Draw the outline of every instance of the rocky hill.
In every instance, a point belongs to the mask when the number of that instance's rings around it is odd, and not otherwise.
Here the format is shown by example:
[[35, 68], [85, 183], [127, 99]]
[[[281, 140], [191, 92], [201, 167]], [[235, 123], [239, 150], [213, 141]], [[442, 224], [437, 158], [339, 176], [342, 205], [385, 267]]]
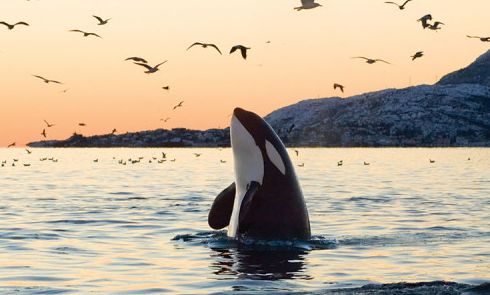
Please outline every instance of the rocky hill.
[[220, 129], [210, 129], [205, 131], [191, 130], [183, 128], [176, 128], [171, 130], [161, 129], [122, 134], [118, 135], [109, 134], [86, 137], [77, 133], [65, 140], [52, 140], [29, 143], [28, 146], [33, 147], [223, 147], [230, 146], [229, 131]]
[[490, 87], [490, 50], [482, 55], [473, 63], [467, 67], [449, 74], [444, 77], [437, 83], [441, 85], [456, 84], [470, 83], [468, 84], [478, 84], [485, 85]]
[[[337, 97], [306, 100], [274, 111], [265, 118], [288, 146], [338, 146], [347, 147], [370, 146], [490, 146], [490, 50], [467, 67], [445, 76], [436, 85], [423, 85], [401, 89], [391, 89], [374, 92], [343, 99]], [[34, 147], [188, 147], [193, 146], [200, 147], [229, 146], [229, 129], [214, 129], [203, 131], [180, 129], [147, 131], [117, 135], [105, 135], [89, 137], [75, 135], [66, 140], [34, 142], [28, 145]]]

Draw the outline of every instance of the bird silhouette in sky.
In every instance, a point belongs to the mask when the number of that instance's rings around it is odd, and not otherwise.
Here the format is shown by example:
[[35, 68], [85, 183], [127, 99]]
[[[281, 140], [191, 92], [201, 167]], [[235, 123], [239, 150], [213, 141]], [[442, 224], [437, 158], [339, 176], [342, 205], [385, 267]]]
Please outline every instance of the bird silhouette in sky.
[[490, 37], [485, 37], [473, 36], [467, 35], [468, 38], [476, 38], [483, 42], [490, 42]]
[[168, 117], [164, 119], [162, 118], [159, 120], [162, 121], [166, 123], [170, 118], [171, 117]]
[[377, 62], [381, 62], [385, 63], [390, 64], [390, 63], [382, 59], [373, 59], [361, 56], [357, 56], [359, 57], [351, 57], [354, 59], [365, 59], [367, 64], [373, 64]]
[[335, 91], [338, 87], [340, 89], [343, 94], [344, 92], [344, 87], [346, 87], [342, 85], [337, 83], [335, 83], [333, 84], [333, 88]]
[[174, 110], [180, 107], [184, 107], [183, 106], [184, 101], [180, 101], [178, 104], [173, 107], [173, 111]]
[[131, 60], [135, 62], [147, 63], [147, 60], [143, 59], [145, 58], [137, 57], [129, 57], [124, 60], [126, 61]]
[[434, 23], [434, 24], [428, 26], [429, 29], [432, 30], [439, 30], [442, 28], [438, 26], [441, 25], [445, 25], [444, 23], [437, 21], [435, 22]]
[[37, 75], [33, 75], [33, 76], [42, 80], [47, 84], [50, 83], [63, 84], [62, 82], [55, 80], [47, 79], [41, 76]]
[[97, 19], [99, 23], [97, 24], [100, 25], [104, 25], [108, 23], [108, 21], [112, 18], [106, 19], [105, 20], [98, 16], [94, 15], [92, 16]]
[[167, 84], [167, 86], [163, 86], [162, 89], [167, 90], [167, 91], [171, 89], [170, 88]]
[[86, 126], [86, 124], [84, 123], [78, 123], [78, 125], [82, 127]]
[[55, 126], [55, 124], [50, 124], [48, 121], [44, 120], [44, 121], [48, 128]]
[[322, 5], [317, 3], [313, 0], [301, 0], [301, 6], [293, 8], [295, 9], [293, 10], [300, 11], [306, 9], [311, 9], [322, 6]]
[[466, 37], [471, 38], [481, 39], [480, 40], [480, 41], [485, 42], [490, 42], [490, 37], [484, 37], [474, 36], [466, 35]]
[[424, 55], [423, 51], [420, 51], [416, 52], [412, 57], [411, 55], [412, 61], [413, 61], [418, 58], [420, 58]]
[[430, 14], [426, 14], [428, 15], [425, 15], [416, 21], [421, 22], [423, 29], [425, 29], [430, 26], [430, 25], [429, 21], [432, 20], [432, 15]]
[[143, 63], [136, 63], [134, 64], [139, 65], [144, 67], [148, 70], [144, 72], [148, 74], [149, 74], [157, 72], [159, 69], [158, 67], [163, 64], [167, 62], [168, 61], [164, 61], [154, 66], [153, 67], [147, 64]]
[[202, 47], [203, 48], [211, 47], [215, 49], [221, 54], [222, 54], [220, 50], [215, 44], [207, 43], [196, 42], [194, 43], [187, 48], [187, 50], [188, 50], [194, 46], [198, 45]]
[[74, 29], [69, 31], [72, 32], [77, 32], [82, 33], [84, 37], [93, 36], [95, 36], [99, 38], [103, 38], [101, 36], [95, 33], [82, 31], [83, 30]]
[[114, 128], [111, 133], [113, 135], [118, 131], [116, 130], [118, 129]]
[[41, 134], [45, 139], [47, 135], [46, 134], [46, 129], [43, 129], [42, 133], [41, 131]]
[[10, 144], [6, 147], [8, 148], [17, 146], [16, 145], [16, 142], [14, 142]]
[[397, 7], [401, 10], [404, 10], [405, 9], [405, 5], [409, 2], [413, 0], [407, 0], [401, 5], [400, 5], [397, 3], [389, 1], [385, 2], [387, 4], [393, 4], [397, 6], [399, 6]]
[[25, 22], [21, 21], [14, 24], [10, 24], [3, 21], [1, 21], [0, 24], [2, 24], [6, 26], [9, 30], [11, 30], [15, 28], [15, 26], [20, 25], [29, 26], [29, 24]]
[[247, 58], [247, 51], [252, 48], [250, 48], [242, 45], [236, 45], [231, 48], [230, 53], [231, 54], [237, 50], [240, 50], [241, 54], [244, 60], [245, 59]]

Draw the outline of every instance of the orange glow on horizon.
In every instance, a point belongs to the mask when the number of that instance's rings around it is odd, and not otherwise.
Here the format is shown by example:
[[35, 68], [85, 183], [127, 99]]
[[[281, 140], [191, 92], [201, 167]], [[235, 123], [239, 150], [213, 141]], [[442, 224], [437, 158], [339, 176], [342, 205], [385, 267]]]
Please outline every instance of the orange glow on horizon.
[[[265, 115], [279, 108], [305, 99], [335, 96], [348, 96], [386, 88], [401, 88], [413, 85], [434, 83], [445, 74], [465, 66], [490, 48], [489, 44], [466, 38], [466, 34], [488, 36], [488, 14], [490, 3], [484, 0], [474, 0], [470, 5], [457, 0], [413, 1], [402, 11], [381, 1], [337, 1], [317, 0], [324, 6], [308, 11], [293, 11], [300, 1], [269, 0], [225, 1], [164, 1], [76, 0], [70, 1], [55, 0], [51, 1], [10, 1], [3, 5], [0, 20], [12, 23], [25, 20], [30, 26], [20, 26], [10, 30], [0, 25], [2, 46], [0, 50], [1, 78], [0, 98], [2, 108], [0, 138], [0, 147], [15, 141], [19, 147], [31, 141], [42, 140], [41, 132], [45, 128], [44, 119], [57, 125], [46, 130], [49, 139], [65, 139], [75, 132], [86, 135], [110, 133], [114, 127], [120, 132], [181, 127], [194, 129], [223, 128], [229, 125], [229, 115], [234, 107], [240, 106]], [[123, 59], [131, 56], [145, 57], [151, 66], [168, 59], [155, 74], [145, 74], [143, 68]], [[439, 32], [424, 30], [416, 20], [427, 13], [446, 24]], [[393, 65], [380, 64], [368, 65], [351, 57], [360, 55], [389, 60]], [[252, 48], [246, 61], [237, 53], [229, 54], [230, 48], [238, 43]], [[186, 50], [195, 41], [214, 43], [221, 47], [222, 56], [212, 49], [196, 47]], [[31, 75], [39, 75], [64, 82], [64, 85], [46, 84]], [[70, 29], [78, 29], [101, 34], [102, 40], [93, 36], [85, 38]], [[111, 19], [107, 25], [98, 26], [92, 14]], [[409, 56], [420, 50], [425, 52], [425, 57], [412, 62]], [[335, 82], [345, 85], [345, 95], [332, 89]], [[185, 101], [183, 109], [171, 110], [181, 100]], [[159, 120], [171, 116], [167, 124]], [[87, 123], [87, 127], [78, 127], [79, 122]], [[169, 92], [161, 88], [170, 85]]]

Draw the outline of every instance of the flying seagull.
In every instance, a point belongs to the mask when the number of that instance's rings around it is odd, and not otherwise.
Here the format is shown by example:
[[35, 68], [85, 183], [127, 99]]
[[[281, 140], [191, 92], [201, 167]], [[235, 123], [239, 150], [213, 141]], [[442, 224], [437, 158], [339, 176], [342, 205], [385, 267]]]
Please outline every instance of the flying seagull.
[[335, 83], [333, 84], [333, 88], [335, 91], [338, 87], [340, 89], [343, 94], [344, 91], [344, 87], [346, 87], [342, 85], [337, 83]]
[[422, 24], [423, 29], [425, 29], [431, 25], [427, 22], [431, 20], [432, 20], [432, 15], [430, 14], [426, 14], [428, 15], [425, 15], [416, 21], [423, 23]]
[[423, 51], [420, 51], [416, 52], [412, 57], [411, 55], [412, 61], [413, 61], [418, 58], [422, 57], [424, 55]]
[[162, 89], [167, 90], [167, 91], [171, 89], [170, 88], [167, 84], [167, 86], [163, 86]]
[[490, 42], [490, 37], [485, 37], [473, 36], [467, 35], [468, 38], [476, 38], [483, 42]]
[[438, 30], [442, 28], [438, 26], [441, 25], [445, 25], [444, 23], [437, 21], [433, 24], [428, 26], [429, 29], [434, 30]]
[[171, 118], [169, 117], [168, 117], [164, 119], [162, 118], [161, 117], [160, 121], [166, 122]]
[[46, 124], [48, 128], [55, 126], [55, 124], [52, 124], [48, 123], [45, 119], [44, 121]]
[[312, 9], [323, 5], [316, 3], [315, 4], [315, 0], [301, 0], [301, 6], [299, 7], [295, 7], [294, 10], [299, 11], [305, 9]]
[[231, 48], [230, 53], [231, 54], [237, 50], [240, 50], [241, 54], [244, 60], [245, 59], [247, 58], [247, 50], [251, 49], [251, 48], [243, 46], [244, 45], [236, 45]]
[[37, 75], [32, 75], [35, 77], [41, 79], [46, 83], [48, 84], [49, 83], [63, 84], [64, 83], [54, 80], [47, 79], [41, 76]]
[[405, 5], [409, 2], [413, 0], [407, 0], [401, 5], [400, 5], [397, 3], [389, 1], [385, 2], [385, 3], [389, 4], [393, 4], [397, 6], [399, 6], [397, 7], [401, 10], [404, 10], [405, 9]]
[[106, 19], [105, 20], [98, 16], [94, 15], [92, 16], [97, 19], [99, 23], [97, 24], [100, 25], [104, 25], [108, 23], [108, 21], [112, 18]]
[[390, 63], [384, 60], [380, 59], [373, 59], [361, 56], [357, 57], [353, 57], [351, 58], [365, 59], [367, 64], [373, 64], [379, 61], [379, 62], [383, 62], [389, 64], [390, 64]]
[[136, 63], [134, 64], [139, 65], [144, 67], [148, 70], [144, 72], [148, 74], [154, 73], [159, 70], [158, 67], [163, 64], [167, 62], [168, 61], [164, 61], [158, 64], [153, 67], [145, 63]]
[[16, 142], [14, 142], [10, 144], [6, 147], [8, 148], [17, 146], [16, 145]]
[[111, 133], [113, 135], [118, 131], [116, 130], [118, 129], [114, 128]]
[[21, 21], [22, 22], [18, 22], [14, 24], [10, 24], [2, 21], [1, 23], [0, 21], [0, 24], [6, 25], [9, 30], [15, 29], [14, 28], [15, 26], [20, 25], [29, 26], [29, 24], [25, 22]]
[[95, 33], [87, 32], [81, 30], [75, 29], [69, 31], [72, 32], [77, 32], [82, 33], [84, 37], [87, 37], [91, 35], [101, 38], [102, 38], [102, 37]]
[[46, 137], [46, 131], [44, 128], [41, 134], [41, 136], [42, 134], [45, 139]]
[[29, 154], [30, 154], [33, 152], [31, 151], [30, 150], [26, 148], [25, 151]]
[[78, 125], [83, 127], [87, 125], [84, 123], [78, 123]]
[[187, 48], [187, 50], [188, 50], [193, 47], [193, 46], [198, 45], [204, 48], [211, 47], [215, 48], [220, 54], [222, 54], [220, 50], [215, 44], [205, 43], [196, 42], [194, 43]]
[[126, 61], [131, 60], [135, 62], [147, 63], [147, 62], [144, 58], [136, 57], [129, 57], [124, 60]]
[[183, 107], [183, 102], [185, 101], [180, 101], [179, 104], [175, 105], [173, 108], [173, 110], [177, 109], [179, 107]]

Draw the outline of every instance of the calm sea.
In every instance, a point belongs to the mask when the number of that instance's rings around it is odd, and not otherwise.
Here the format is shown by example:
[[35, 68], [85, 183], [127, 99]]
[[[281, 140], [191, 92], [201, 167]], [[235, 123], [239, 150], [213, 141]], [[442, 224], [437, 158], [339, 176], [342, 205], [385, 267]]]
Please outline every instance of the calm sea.
[[[451, 286], [460, 290], [490, 281], [490, 149], [468, 148], [442, 149], [298, 149], [299, 157], [291, 149], [290, 153], [296, 168], [309, 209], [313, 240], [294, 244], [243, 245], [227, 241], [224, 232], [212, 232], [207, 224], [207, 214], [214, 197], [233, 181], [233, 161], [230, 149], [33, 149], [30, 155], [23, 149], [0, 149], [0, 161], [6, 161], [0, 172], [0, 294], [146, 294], [271, 293], [304, 292], [322, 293], [360, 292], [360, 287], [385, 289], [368, 284], [389, 283], [391, 288], [411, 288], [410, 284], [392, 285], [399, 282], [430, 282], [424, 288], [442, 290]], [[167, 153], [167, 161], [158, 164], [163, 152]], [[458, 283], [451, 285], [434, 282], [440, 280]], [[127, 165], [118, 164], [122, 158]], [[341, 159], [344, 165], [336, 166]]]

